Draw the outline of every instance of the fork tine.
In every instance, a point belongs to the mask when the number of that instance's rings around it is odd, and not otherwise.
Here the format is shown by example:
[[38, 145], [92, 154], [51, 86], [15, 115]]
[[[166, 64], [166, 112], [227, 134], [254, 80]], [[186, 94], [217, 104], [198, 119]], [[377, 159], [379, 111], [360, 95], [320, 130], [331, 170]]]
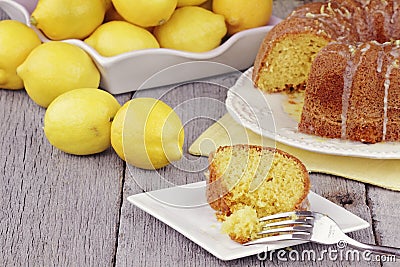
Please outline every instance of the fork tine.
[[[286, 240], [298, 240], [309, 241], [311, 237], [313, 231], [313, 227], [315, 218], [314, 213], [309, 211], [296, 211], [290, 212], [281, 213], [263, 217], [259, 219], [260, 222], [264, 222], [263, 229], [265, 229], [257, 234], [262, 237], [248, 242], [244, 244], [245, 246], [250, 245], [275, 242]], [[282, 220], [278, 221], [268, 223], [267, 221], [280, 219]]]
[[263, 225], [263, 228], [278, 227], [290, 226], [297, 225], [301, 225], [307, 227], [312, 227], [313, 220], [311, 219], [298, 219], [294, 220], [287, 220], [275, 222], [269, 223]]
[[289, 240], [301, 240], [305, 241], [309, 240], [310, 236], [310, 234], [305, 232], [294, 232], [296, 233], [287, 234], [283, 234], [272, 236], [265, 237], [253, 240], [243, 244], [245, 246], [251, 245], [262, 244], [280, 241]]
[[312, 228], [308, 226], [293, 226], [289, 227], [283, 227], [275, 228], [264, 230], [258, 233], [259, 235], [272, 234], [280, 234], [289, 232], [290, 233], [299, 233], [301, 232], [310, 233], [312, 232]]
[[313, 217], [313, 213], [309, 211], [290, 211], [292, 212], [287, 212], [275, 214], [263, 217], [259, 219], [260, 221], [261, 222], [269, 220], [280, 219], [294, 217], [298, 216], [303, 217], [303, 216], [308, 217]]

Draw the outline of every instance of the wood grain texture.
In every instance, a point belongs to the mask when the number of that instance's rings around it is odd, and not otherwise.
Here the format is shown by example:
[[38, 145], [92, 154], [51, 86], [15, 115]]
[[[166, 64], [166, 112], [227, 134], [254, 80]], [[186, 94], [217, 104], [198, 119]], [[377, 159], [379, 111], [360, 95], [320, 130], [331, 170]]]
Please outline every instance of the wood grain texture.
[[[227, 262], [219, 260], [173, 229], [129, 203], [126, 199], [129, 195], [160, 187], [161, 183], [150, 183], [148, 178], [157, 173], [126, 166], [111, 149], [97, 155], [87, 156], [72, 156], [59, 151], [48, 143], [42, 130], [44, 110], [33, 103], [24, 91], [0, 90], [0, 198], [2, 206], [0, 210], [0, 266], [287, 266], [288, 262], [282, 262], [277, 259], [261, 261], [254, 256]], [[166, 87], [137, 92], [133, 97], [160, 97], [176, 109], [185, 124], [186, 138], [184, 148], [185, 154], [182, 162], [164, 168], [158, 172], [169, 181], [179, 185], [204, 180], [203, 172], [207, 166], [207, 159], [191, 156], [186, 151], [190, 144], [209, 126], [226, 112], [224, 101], [227, 90], [238, 77], [237, 73], [211, 78], [201, 82], [190, 83], [172, 88]], [[334, 176], [321, 174], [311, 174], [312, 190], [370, 222], [372, 227], [349, 234], [359, 241], [400, 247], [400, 233], [398, 225], [400, 214], [398, 193]], [[396, 263], [367, 262], [363, 261], [355, 262], [326, 260], [322, 261], [290, 262], [289, 266], [396, 266]], [[310, 1], [275, 0], [274, 5], [274, 15], [284, 18], [296, 7]], [[318, 254], [329, 247], [315, 244], [305, 244], [294, 247], [298, 251], [313, 250]], [[132, 94], [123, 94], [116, 97], [121, 104], [132, 98]], [[8, 18], [0, 10], [0, 19]]]
[[32, 102], [23, 90], [17, 91], [0, 90], [0, 119], [1, 123], [0, 134], [2, 138], [0, 145], [1, 156], [0, 167], [0, 196], [2, 207], [0, 218], [0, 247], [0, 266], [74, 266], [109, 266], [113, 264], [115, 255], [115, 241], [118, 229], [124, 164], [110, 149], [101, 154], [83, 157], [68, 155], [54, 148], [47, 142], [42, 129], [45, 110]]

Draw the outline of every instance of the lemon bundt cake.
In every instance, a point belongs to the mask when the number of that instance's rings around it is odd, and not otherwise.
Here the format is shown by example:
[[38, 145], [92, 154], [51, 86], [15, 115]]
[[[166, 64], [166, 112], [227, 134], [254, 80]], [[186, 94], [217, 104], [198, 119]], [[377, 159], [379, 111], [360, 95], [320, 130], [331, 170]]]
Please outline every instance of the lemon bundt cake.
[[400, 103], [398, 99], [400, 87], [399, 65], [400, 51], [400, 0], [332, 0], [325, 3], [311, 3], [300, 7], [267, 34], [261, 46], [254, 64], [253, 79], [256, 86], [267, 93], [305, 89], [305, 101], [299, 131], [325, 137], [347, 139], [369, 143], [385, 141], [400, 141]]
[[251, 145], [220, 146], [209, 158], [210, 162], [207, 183], [207, 199], [211, 207], [217, 211], [217, 218], [223, 221], [222, 228], [233, 240], [242, 243], [246, 242], [254, 238], [259, 230], [258, 218], [277, 213], [295, 210], [305, 210], [308, 206], [307, 196], [310, 186], [309, 175], [304, 165], [296, 157], [277, 149]]
[[323, 49], [316, 58], [312, 66], [306, 92], [303, 109], [299, 126], [299, 131], [324, 137], [348, 139], [370, 143], [385, 141], [400, 141], [400, 71], [399, 67], [400, 51], [400, 46], [394, 49], [390, 43], [380, 44], [376, 42], [366, 42], [354, 46], [345, 44], [335, 43], [330, 44]]

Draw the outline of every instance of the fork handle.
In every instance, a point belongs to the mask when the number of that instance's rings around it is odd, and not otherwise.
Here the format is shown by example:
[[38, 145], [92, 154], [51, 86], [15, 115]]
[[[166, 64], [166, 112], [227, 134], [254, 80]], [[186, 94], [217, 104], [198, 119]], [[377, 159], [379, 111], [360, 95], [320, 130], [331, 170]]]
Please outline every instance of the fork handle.
[[396, 258], [400, 258], [400, 248], [386, 246], [382, 246], [369, 244], [362, 243], [355, 240], [349, 237], [345, 240], [350, 247], [364, 251], [369, 251], [376, 254], [385, 255], [392, 255], [398, 257]]

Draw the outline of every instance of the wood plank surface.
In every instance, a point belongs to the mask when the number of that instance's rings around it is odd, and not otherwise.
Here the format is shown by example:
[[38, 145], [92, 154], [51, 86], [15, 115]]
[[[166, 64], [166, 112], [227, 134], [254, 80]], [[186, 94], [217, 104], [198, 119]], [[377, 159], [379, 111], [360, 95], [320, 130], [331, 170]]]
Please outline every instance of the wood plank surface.
[[45, 110], [32, 102], [23, 91], [9, 91], [1, 90], [0, 95], [1, 122], [0, 135], [2, 139], [0, 145], [1, 157], [0, 166], [1, 192], [0, 197], [2, 206], [0, 218], [1, 247], [0, 258], [0, 266], [110, 266], [114, 262], [115, 252], [115, 243], [119, 222], [119, 209], [121, 202], [122, 181], [124, 172], [124, 164], [111, 149], [96, 156], [79, 157], [66, 154], [54, 148], [47, 142], [42, 129]]
[[[128, 166], [110, 149], [94, 156], [72, 156], [55, 149], [47, 142], [42, 129], [45, 110], [32, 102], [24, 90], [14, 91], [0, 89], [0, 184], [0, 198], [2, 206], [0, 210], [0, 266], [287, 266], [398, 266], [398, 263], [335, 260], [283, 262], [274, 257], [272, 261], [258, 259], [256, 255], [227, 262], [221, 261], [173, 229], [128, 202], [126, 197], [160, 186], [147, 181], [155, 172], [141, 170]], [[184, 184], [204, 180], [203, 173], [207, 166], [207, 158], [190, 156], [187, 152], [188, 147], [205, 129], [227, 112], [224, 103], [227, 90], [237, 80], [238, 72], [178, 86], [170, 86], [143, 91], [135, 94], [130, 93], [118, 95], [117, 99], [121, 104], [135, 97], [160, 97], [171, 106], [179, 106], [178, 112], [185, 124], [184, 160], [159, 171], [161, 175], [174, 184]], [[322, 174], [311, 174], [312, 190], [369, 222], [372, 227], [349, 234], [354, 238], [363, 242], [400, 247], [400, 235], [398, 219], [400, 215], [399, 202], [399, 193], [334, 176]], [[310, 1], [275, 0], [274, 5], [274, 15], [284, 18], [296, 7]], [[318, 254], [329, 247], [315, 244], [304, 244], [292, 248], [298, 251], [313, 250]], [[6, 19], [4, 13], [0, 12], [0, 19]]]

